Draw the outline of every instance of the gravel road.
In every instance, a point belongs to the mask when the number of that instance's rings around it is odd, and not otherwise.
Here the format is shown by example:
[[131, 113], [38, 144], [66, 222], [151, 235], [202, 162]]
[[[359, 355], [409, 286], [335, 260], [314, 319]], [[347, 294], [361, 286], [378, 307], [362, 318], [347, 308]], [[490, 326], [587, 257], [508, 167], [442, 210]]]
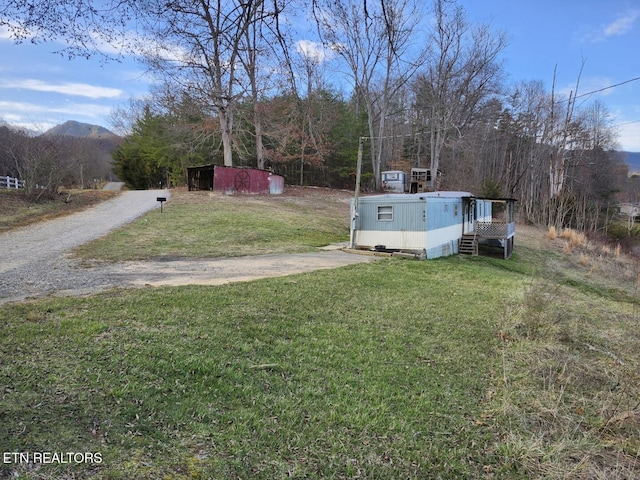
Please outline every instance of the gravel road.
[[178, 259], [171, 261], [123, 262], [93, 267], [83, 266], [69, 254], [72, 249], [86, 242], [104, 235], [155, 208], [159, 208], [157, 196], [171, 196], [167, 190], [127, 191], [108, 201], [79, 213], [11, 231], [0, 235], [0, 304], [51, 295], [78, 295], [98, 292], [109, 288], [153, 285], [217, 284], [293, 274], [320, 269], [334, 268], [348, 264], [375, 261], [375, 257], [356, 255], [330, 249], [301, 254], [275, 255], [214, 259]]
[[68, 255], [72, 248], [99, 237], [131, 221], [150, 210], [159, 207], [157, 196], [169, 196], [168, 190], [150, 190], [148, 191], [129, 191], [123, 192], [113, 199], [78, 213], [10, 231], [0, 235], [0, 302], [23, 299], [28, 297], [46, 295], [67, 290], [90, 290], [105, 283], [101, 275], [79, 267]]

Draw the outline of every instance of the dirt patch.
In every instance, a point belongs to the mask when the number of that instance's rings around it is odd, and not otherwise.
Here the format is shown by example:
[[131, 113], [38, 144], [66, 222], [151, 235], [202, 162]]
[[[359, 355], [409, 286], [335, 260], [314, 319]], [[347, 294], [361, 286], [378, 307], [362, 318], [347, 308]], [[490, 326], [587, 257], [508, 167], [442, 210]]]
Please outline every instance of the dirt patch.
[[[169, 286], [192, 285], [215, 285], [291, 275], [318, 270], [331, 269], [353, 264], [376, 261], [381, 258], [347, 253], [340, 250], [325, 249], [316, 252], [293, 254], [275, 254], [241, 257], [210, 259], [179, 259], [168, 261], [125, 262], [99, 268], [102, 274], [114, 279], [120, 286]], [[340, 244], [335, 248], [341, 248]]]

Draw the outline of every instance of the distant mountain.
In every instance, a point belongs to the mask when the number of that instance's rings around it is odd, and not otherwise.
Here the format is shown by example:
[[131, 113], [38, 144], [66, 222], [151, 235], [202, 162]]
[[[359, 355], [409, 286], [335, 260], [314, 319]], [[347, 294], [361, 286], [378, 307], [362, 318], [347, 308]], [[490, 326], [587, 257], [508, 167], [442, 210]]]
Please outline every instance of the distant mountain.
[[103, 138], [116, 137], [116, 135], [104, 127], [73, 121], [67, 121], [48, 130], [42, 136], [67, 136], [87, 138]]
[[40, 135], [37, 131], [21, 127], [16, 126], [8, 123], [4, 121], [0, 120], [0, 127], [4, 127], [14, 132], [17, 132], [25, 134], [28, 136], [33, 137]]
[[640, 172], [640, 152], [622, 152], [625, 156], [625, 162], [629, 167], [629, 172]]

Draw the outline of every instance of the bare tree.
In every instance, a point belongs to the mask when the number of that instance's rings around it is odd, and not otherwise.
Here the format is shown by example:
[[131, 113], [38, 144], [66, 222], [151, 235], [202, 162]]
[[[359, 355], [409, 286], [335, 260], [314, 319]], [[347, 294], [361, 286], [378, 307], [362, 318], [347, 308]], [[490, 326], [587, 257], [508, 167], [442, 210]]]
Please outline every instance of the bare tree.
[[558, 228], [562, 227], [569, 207], [568, 202], [570, 197], [565, 190], [568, 157], [580, 135], [581, 131], [578, 124], [574, 122], [576, 98], [584, 61], [576, 82], [575, 90], [571, 91], [567, 99], [557, 99], [555, 94], [556, 74], [555, 68], [554, 73], [550, 103], [551, 110], [543, 132], [542, 143], [550, 146], [551, 150], [549, 157], [549, 182], [548, 217], [547, 224]]
[[481, 25], [473, 29], [466, 21], [462, 7], [446, 0], [434, 0], [435, 25], [430, 41], [434, 48], [433, 57], [427, 70], [419, 77], [415, 87], [418, 93], [418, 105], [424, 112], [422, 117], [426, 123], [425, 127], [430, 134], [430, 167], [433, 172], [439, 172], [442, 149], [451, 136], [462, 136], [465, 127], [472, 118], [481, 102], [486, 100], [497, 91], [501, 68], [497, 60], [499, 55], [507, 44], [503, 34], [493, 35], [487, 25]]
[[242, 46], [248, 31], [257, 16], [256, 10], [262, 7], [262, 0], [250, 1], [201, 1], [180, 0], [171, 2], [142, 2], [140, 8], [145, 10], [142, 18], [149, 20], [146, 26], [147, 31], [163, 41], [155, 50], [147, 49], [145, 56], [154, 70], [167, 75], [173, 83], [179, 85], [205, 105], [209, 106], [218, 119], [221, 133], [224, 163], [227, 167], [233, 165], [233, 138], [234, 116], [238, 100], [244, 95], [244, 89], [240, 82], [238, 70]]
[[108, 45], [111, 53], [114, 49], [123, 54], [131, 53], [144, 58], [151, 69], [167, 77], [177, 86], [210, 107], [211, 113], [217, 116], [221, 132], [224, 165], [233, 165], [233, 138], [234, 114], [238, 100], [244, 95], [247, 87], [241, 75], [242, 54], [251, 51], [252, 26], [258, 23], [276, 22], [281, 10], [277, 0], [273, 0], [273, 9], [266, 15], [265, 0], [150, 0], [142, 2], [135, 0], [107, 0], [97, 3], [90, 0], [65, 0], [61, 2], [24, 2], [20, 0], [8, 0], [0, 8], [0, 25], [8, 28], [17, 41], [31, 40], [40, 41], [63, 38], [67, 43], [64, 49], [69, 55], [91, 55]]
[[241, 45], [239, 59], [244, 68], [248, 93], [251, 100], [257, 166], [261, 169], [265, 168], [264, 139], [264, 133], [262, 115], [263, 106], [261, 104], [266, 91], [270, 89], [273, 85], [272, 77], [278, 77], [283, 76], [288, 79], [288, 84], [293, 82], [289, 47], [291, 43], [290, 39], [286, 38], [287, 34], [281, 29], [280, 20], [281, 14], [292, 0], [271, 0], [271, 2], [260, 1], [252, 11], [253, 18], [245, 32], [244, 38]]
[[137, 98], [133, 97], [128, 99], [127, 104], [122, 104], [111, 110], [108, 116], [108, 122], [110, 123], [111, 129], [114, 132], [118, 135], [123, 137], [131, 133], [135, 124], [143, 116], [146, 105], [147, 107], [151, 100], [148, 98], [139, 97]]
[[597, 100], [582, 110], [579, 114], [587, 134], [586, 139], [587, 143], [583, 145], [583, 148], [591, 150], [598, 148], [605, 150], [617, 148], [616, 141], [616, 134], [611, 122], [612, 118], [608, 109], [602, 101]]
[[514, 184], [510, 194], [518, 197], [521, 209], [527, 221], [535, 223], [543, 222], [542, 206], [546, 204], [548, 186], [546, 162], [550, 153], [550, 147], [543, 142], [544, 131], [550, 115], [551, 98], [541, 81], [527, 81], [515, 86], [507, 101], [507, 110], [501, 121], [501, 127], [507, 131], [513, 143], [508, 154], [514, 158], [515, 168], [518, 174], [515, 178]]
[[11, 169], [20, 179], [24, 180], [26, 194], [38, 198], [45, 196], [51, 196], [58, 192], [59, 187], [68, 183], [74, 183], [76, 174], [82, 167], [82, 162], [74, 155], [76, 147], [75, 139], [60, 136], [46, 137], [31, 137], [25, 134], [14, 134], [11, 142], [4, 145], [3, 157], [13, 164]]
[[66, 0], [55, 2], [44, 1], [40, 2], [27, 2], [20, 0], [4, 0], [0, 5], [0, 26], [6, 29], [17, 43], [28, 41], [34, 43], [53, 41], [59, 42], [58, 53], [66, 55], [70, 58], [79, 56], [89, 57], [99, 53], [105, 59], [109, 57], [119, 57], [128, 53], [132, 39], [128, 36], [131, 28], [130, 23], [133, 17], [131, 13], [135, 4], [135, 0], [108, 0], [99, 3], [92, 0]]
[[293, 89], [297, 108], [300, 112], [300, 124], [301, 136], [305, 141], [300, 142], [300, 161], [299, 184], [304, 184], [304, 176], [305, 164], [319, 166], [324, 165], [324, 159], [328, 151], [328, 124], [336, 113], [327, 111], [326, 106], [327, 102], [323, 101], [328, 91], [325, 86], [320, 65], [326, 61], [330, 55], [320, 44], [310, 41], [297, 43], [296, 52], [298, 54], [292, 64], [299, 72], [302, 82], [306, 86], [303, 93], [297, 87]]
[[420, 9], [421, 2], [414, 0], [381, 0], [374, 4], [360, 0], [328, 1], [323, 2], [314, 0], [314, 12], [323, 41], [344, 60], [353, 84], [355, 95], [363, 99], [367, 113], [373, 173], [376, 188], [380, 188], [380, 175], [386, 118], [389, 112], [390, 100], [398, 89], [404, 85], [422, 63], [427, 54], [426, 46], [416, 48], [412, 41], [417, 32], [423, 14]]
[[[569, 223], [573, 227], [581, 230], [592, 231], [607, 223], [609, 213], [618, 201], [617, 194], [622, 191], [627, 179], [628, 169], [619, 153], [615, 152], [614, 130], [608, 110], [601, 101], [596, 101], [576, 111], [572, 131], [573, 141], [571, 149], [567, 154], [567, 187], [572, 198]], [[602, 215], [606, 216], [604, 221], [601, 220]]]

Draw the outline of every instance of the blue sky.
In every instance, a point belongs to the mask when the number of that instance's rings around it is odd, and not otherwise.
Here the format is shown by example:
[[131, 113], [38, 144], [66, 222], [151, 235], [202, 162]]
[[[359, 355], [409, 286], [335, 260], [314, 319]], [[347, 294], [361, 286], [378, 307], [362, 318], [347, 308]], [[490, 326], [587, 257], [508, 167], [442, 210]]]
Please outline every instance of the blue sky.
[[[504, 31], [510, 41], [502, 56], [507, 83], [541, 79], [550, 91], [554, 69], [557, 68], [556, 90], [562, 92], [573, 90], [584, 58], [585, 62], [578, 93], [582, 94], [601, 89], [607, 89], [579, 100], [586, 103], [599, 99], [606, 105], [618, 130], [621, 149], [640, 152], [640, 80], [630, 81], [640, 76], [640, 0], [459, 0], [471, 22], [489, 23], [495, 31]], [[110, 127], [108, 114], [115, 107], [127, 104], [129, 98], [148, 94], [149, 84], [141, 68], [132, 61], [102, 63], [98, 60], [68, 59], [52, 52], [61, 46], [54, 44], [33, 45], [29, 43], [16, 45], [0, 30], [0, 121], [40, 130], [44, 130], [69, 119]], [[629, 82], [617, 87], [607, 88], [624, 82]]]
[[490, 24], [494, 29], [506, 32], [509, 43], [502, 57], [508, 82], [542, 80], [550, 92], [553, 82], [554, 68], [556, 68], [556, 91], [567, 94], [575, 89], [583, 60], [584, 66], [580, 80], [578, 95], [607, 88], [600, 93], [578, 98], [577, 103], [584, 105], [597, 99], [605, 104], [619, 133], [619, 142], [622, 150], [640, 152], [640, 79], [613, 88], [609, 87], [640, 77], [640, 0], [466, 0], [460, 3], [465, 7], [469, 20]]

